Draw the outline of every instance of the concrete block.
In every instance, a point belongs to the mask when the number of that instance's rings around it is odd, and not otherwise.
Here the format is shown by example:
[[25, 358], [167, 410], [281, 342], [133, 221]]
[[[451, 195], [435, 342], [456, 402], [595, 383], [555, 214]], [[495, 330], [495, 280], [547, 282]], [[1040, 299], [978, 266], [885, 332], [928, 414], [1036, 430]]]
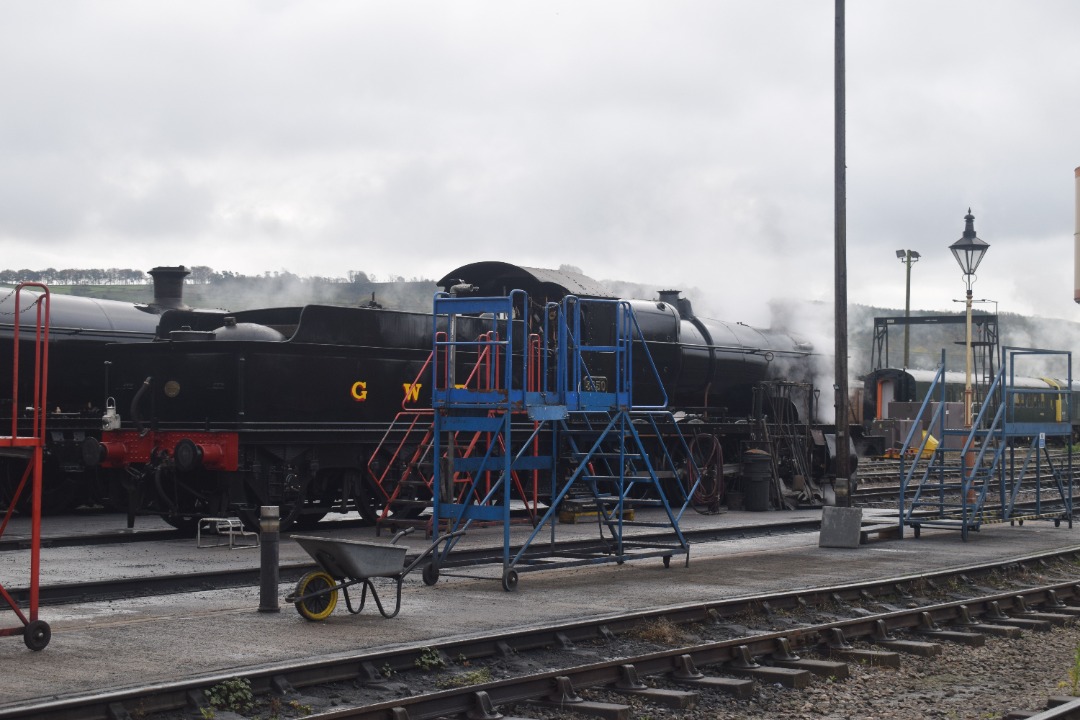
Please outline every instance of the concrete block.
[[859, 548], [860, 544], [862, 521], [862, 508], [827, 506], [823, 508], [821, 527], [819, 538], [819, 547]]

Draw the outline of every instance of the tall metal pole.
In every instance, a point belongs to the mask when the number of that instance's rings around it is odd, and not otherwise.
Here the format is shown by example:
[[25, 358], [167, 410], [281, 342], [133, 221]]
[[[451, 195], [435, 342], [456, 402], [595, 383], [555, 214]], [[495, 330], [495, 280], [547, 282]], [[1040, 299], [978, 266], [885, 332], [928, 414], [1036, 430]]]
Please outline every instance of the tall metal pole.
[[849, 480], [850, 476], [849, 444], [848, 359], [846, 261], [846, 156], [845, 99], [845, 13], [844, 0], [835, 0], [835, 55], [834, 84], [835, 146], [834, 169], [835, 190], [834, 199], [835, 244], [834, 295], [835, 329], [835, 377], [834, 381], [836, 416], [836, 439], [835, 486], [838, 505], [850, 506]]
[[904, 356], [904, 370], [908, 369], [910, 365], [910, 345], [909, 341], [910, 335], [910, 326], [909, 322], [910, 316], [911, 273], [911, 266], [912, 262], [910, 252], [911, 251], [907, 251], [906, 260], [906, 285], [905, 308]]
[[916, 251], [907, 249], [896, 251], [897, 257], [906, 264], [906, 287], [905, 310], [904, 349], [904, 364], [903, 366], [906, 370], [910, 365], [910, 308], [911, 286], [911, 265], [920, 258], [920, 254]]
[[971, 283], [971, 275], [967, 275], [966, 304], [966, 320], [965, 391], [964, 395], [965, 411], [965, 429], [971, 429], [973, 420], [972, 406], [973, 402], [973, 386], [972, 382], [973, 368], [972, 337], [972, 304], [973, 306]]
[[1074, 169], [1075, 183], [1075, 212], [1076, 216], [1074, 238], [1074, 301], [1080, 304], [1080, 166]]

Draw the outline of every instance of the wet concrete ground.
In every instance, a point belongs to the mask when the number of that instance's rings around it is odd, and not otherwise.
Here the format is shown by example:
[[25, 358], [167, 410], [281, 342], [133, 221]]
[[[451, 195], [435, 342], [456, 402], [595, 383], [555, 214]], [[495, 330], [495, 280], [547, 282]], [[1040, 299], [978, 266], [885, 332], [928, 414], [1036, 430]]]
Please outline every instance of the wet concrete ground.
[[[435, 587], [424, 586], [418, 571], [406, 577], [400, 615], [387, 621], [373, 608], [349, 616], [342, 603], [326, 622], [307, 622], [287, 604], [277, 613], [259, 612], [259, 587], [43, 608], [39, 616], [52, 626], [52, 641], [43, 652], [29, 652], [19, 637], [0, 638], [0, 712], [28, 702], [197, 677], [226, 678], [246, 668], [311, 657], [355, 653], [389, 646], [429, 644], [437, 639], [460, 637], [586, 617], [601, 617], [622, 612], [863, 580], [897, 578], [942, 569], [1066, 548], [1080, 548], [1080, 534], [1064, 525], [1056, 529], [1052, 522], [1029, 521], [1024, 526], [985, 525], [965, 543], [958, 532], [924, 529], [920, 538], [875, 542], [853, 549], [819, 548], [817, 533], [784, 534], [693, 545], [688, 569], [678, 555], [666, 569], [659, 558], [521, 574], [518, 590], [508, 593], [500, 587], [501, 566], [477, 567], [470, 577], [444, 576]], [[255, 549], [197, 548], [194, 538], [161, 542], [42, 549], [42, 584], [191, 572], [202, 569], [258, 568], [261, 553]], [[777, 524], [798, 518], [820, 518], [820, 510], [788, 512], [729, 512], [716, 516], [687, 515], [683, 528]], [[8, 588], [26, 585], [29, 551], [0, 552], [0, 583]], [[79, 518], [81, 533], [123, 528], [123, 515]], [[371, 529], [335, 529], [331, 523], [307, 535], [375, 540]], [[502, 546], [501, 528], [472, 531], [463, 542], [471, 546]], [[281, 542], [280, 564], [310, 561], [305, 552], [285, 534]], [[558, 525], [558, 539], [596, 536], [596, 525]], [[71, 532], [71, 519], [45, 519], [44, 533]], [[0, 607], [0, 628], [18, 625], [16, 616], [4, 605]], [[428, 544], [415, 534], [402, 540], [416, 553]], [[27, 530], [15, 523], [4, 536], [7, 540]], [[157, 526], [155, 521], [140, 517], [137, 527]], [[386, 595], [392, 604], [392, 583], [386, 582]], [[514, 537], [522, 537], [527, 528], [515, 528]], [[293, 589], [282, 584], [280, 598]]]

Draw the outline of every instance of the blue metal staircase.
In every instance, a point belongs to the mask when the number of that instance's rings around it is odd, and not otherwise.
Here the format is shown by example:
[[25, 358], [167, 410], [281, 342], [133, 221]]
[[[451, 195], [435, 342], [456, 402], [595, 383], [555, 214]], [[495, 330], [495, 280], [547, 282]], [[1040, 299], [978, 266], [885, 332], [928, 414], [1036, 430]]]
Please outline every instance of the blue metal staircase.
[[[1049, 519], [1059, 526], [1063, 519], [1072, 527], [1072, 403], [1071, 352], [1003, 347], [1001, 364], [969, 429], [948, 424], [949, 404], [946, 400], [944, 352], [936, 375], [901, 450], [900, 534], [909, 525], [918, 538], [922, 527], [958, 529], [966, 542], [969, 531], [978, 531], [982, 524], [1008, 521], [1014, 524], [1029, 519]], [[1062, 387], [1054, 387], [1052, 380], [1039, 388], [1022, 382], [1016, 365], [1027, 366], [1031, 361], [1052, 362], [1055, 356], [1066, 363], [1068, 379]], [[1047, 449], [1055, 440], [1067, 450], [1064, 463], [1055, 464]], [[1044, 462], [1058, 497], [1053, 501], [1043, 497]], [[1030, 484], [1036, 500], [1020, 502], [1020, 492]], [[996, 494], [1000, 510], [989, 510], [985, 503]], [[907, 459], [930, 455], [929, 462], [922, 466]], [[930, 430], [916, 437], [920, 427]], [[956, 415], [964, 416], [962, 405]]]
[[[462, 298], [439, 293], [434, 300], [433, 404], [435, 412], [436, 489], [432, 513], [439, 532], [458, 532], [477, 522], [498, 522], [503, 524], [502, 580], [505, 590], [516, 588], [518, 572], [561, 566], [623, 561], [644, 556], [663, 557], [666, 566], [674, 553], [689, 554], [689, 545], [678, 524], [701, 479], [675, 417], [662, 406], [636, 407], [633, 402], [634, 362], [642, 363], [642, 375], [663, 388], [629, 304], [624, 301], [587, 299], [570, 296], [535, 313], [526, 294], [517, 290], [506, 297]], [[508, 477], [521, 470], [546, 472], [550, 479], [549, 504], [526, 539], [511, 541], [512, 493]], [[601, 537], [595, 548], [557, 555], [555, 537], [560, 506], [572, 499], [589, 501], [595, 509]], [[488, 435], [487, 453], [457, 458], [454, 435], [462, 432]], [[480, 357], [497, 358], [487, 366], [483, 389], [460, 387], [454, 379]], [[661, 541], [635, 539], [630, 529], [640, 525], [670, 529]], [[635, 508], [662, 508], [660, 519], [635, 519]], [[533, 548], [546, 529], [550, 544], [545, 552]], [[444, 564], [454, 544], [449, 543], [435, 561]], [[467, 492], [449, 492], [464, 477]], [[527, 317], [542, 325], [529, 328]]]

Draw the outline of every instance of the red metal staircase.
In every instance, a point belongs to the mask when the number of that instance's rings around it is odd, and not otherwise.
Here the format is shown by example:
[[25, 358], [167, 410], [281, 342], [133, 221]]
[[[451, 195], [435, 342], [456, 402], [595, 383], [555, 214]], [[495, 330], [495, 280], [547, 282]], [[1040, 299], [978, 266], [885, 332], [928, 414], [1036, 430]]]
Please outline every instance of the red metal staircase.
[[[32, 650], [43, 650], [52, 636], [49, 624], [38, 618], [41, 532], [41, 490], [43, 449], [45, 437], [45, 417], [47, 410], [48, 352], [49, 321], [51, 301], [48, 287], [38, 283], [22, 283], [15, 290], [15, 307], [12, 325], [13, 335], [11, 417], [10, 435], [0, 436], [0, 455], [24, 459], [27, 464], [21, 480], [0, 524], [0, 539], [7, 528], [19, 500], [24, 492], [31, 492], [31, 536], [27, 610], [23, 611], [13, 596], [0, 583], [0, 597], [16, 615], [20, 625], [0, 628], [0, 636], [22, 635], [25, 645]], [[32, 369], [20, 368], [21, 315], [36, 308]], [[21, 418], [20, 385], [32, 380], [32, 396], [27, 404], [28, 418]], [[29, 287], [39, 288], [41, 292], [35, 296], [23, 307], [24, 290]]]

